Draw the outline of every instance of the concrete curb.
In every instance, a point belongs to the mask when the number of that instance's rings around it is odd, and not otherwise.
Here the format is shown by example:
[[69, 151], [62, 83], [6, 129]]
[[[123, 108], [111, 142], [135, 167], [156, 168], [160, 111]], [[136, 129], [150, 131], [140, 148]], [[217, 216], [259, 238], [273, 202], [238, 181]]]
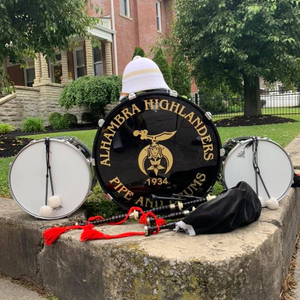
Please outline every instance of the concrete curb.
[[[177, 300], [200, 299], [271, 300], [278, 299], [291, 260], [300, 221], [300, 200], [299, 189], [292, 188], [280, 202], [279, 209], [272, 211], [264, 208], [258, 221], [246, 227], [225, 234], [203, 235], [191, 237], [186, 234], [167, 231], [148, 237], [135, 236], [123, 239], [90, 241], [83, 243], [79, 241], [81, 230], [70, 231], [64, 234], [50, 247], [44, 245], [41, 232], [56, 225], [64, 226], [80, 216], [80, 210], [70, 219], [51, 221], [37, 220], [23, 211], [10, 199], [0, 199], [0, 250], [4, 255], [0, 255], [0, 273], [13, 278], [26, 280], [36, 285], [41, 286], [61, 300], [101, 299], [108, 300], [150, 299]], [[143, 231], [143, 226], [136, 223], [129, 223], [119, 226], [106, 226], [97, 227], [98, 230], [110, 234], [133, 231]], [[298, 138], [286, 148], [298, 156]], [[295, 159], [294, 165], [300, 166]]]
[[[0, 257], [0, 273], [18, 279], [24, 279], [43, 287], [49, 292], [57, 296], [60, 300], [93, 299], [234, 299], [248, 300], [252, 299], [271, 300], [278, 299], [283, 281], [286, 275], [293, 250], [299, 222], [299, 196], [296, 189], [291, 189], [280, 203], [279, 210], [273, 211], [264, 208], [260, 220], [250, 225], [226, 234], [202, 235], [191, 237], [185, 234], [168, 231], [148, 237], [131, 237], [124, 239], [91, 241], [83, 243], [79, 241], [81, 230], [75, 230], [64, 234], [50, 247], [43, 245], [42, 234], [44, 229], [57, 225], [63, 225], [71, 220], [65, 220], [60, 224], [54, 221], [45, 221], [37, 220], [20, 210], [11, 199], [1, 199], [0, 235], [1, 239], [0, 251], [5, 254]], [[109, 234], [132, 231], [144, 231], [141, 224], [131, 223], [120, 226], [102, 226], [97, 229]]]

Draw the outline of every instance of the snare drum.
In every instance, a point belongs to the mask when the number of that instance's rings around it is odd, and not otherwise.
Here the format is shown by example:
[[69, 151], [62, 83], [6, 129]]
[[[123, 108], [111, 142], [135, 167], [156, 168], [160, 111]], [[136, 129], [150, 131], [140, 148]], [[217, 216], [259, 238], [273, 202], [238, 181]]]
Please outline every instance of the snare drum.
[[[10, 166], [9, 175], [9, 186], [11, 194], [14, 199], [21, 208], [29, 214], [37, 218], [46, 219], [59, 219], [70, 215], [78, 209], [83, 203], [90, 192], [94, 183], [93, 172], [91, 165], [91, 152], [84, 144], [74, 137], [58, 137], [49, 139], [49, 163], [51, 167], [51, 174], [53, 187], [55, 195], [59, 196], [61, 202], [59, 207], [53, 209], [51, 215], [40, 217], [40, 209], [45, 203], [46, 198], [52, 196], [49, 180], [48, 183], [48, 188], [46, 188], [48, 178], [46, 177], [47, 171], [45, 139], [33, 141], [26, 146], [19, 152]], [[48, 195], [45, 194], [48, 189]]]
[[[226, 187], [231, 188], [235, 186], [238, 182], [243, 181], [247, 182], [257, 194], [257, 195], [262, 197], [263, 206], [266, 206], [266, 202], [269, 198], [269, 196], [281, 200], [290, 188], [293, 181], [293, 166], [289, 156], [282, 147], [268, 138], [250, 138], [246, 140], [240, 140], [238, 144], [231, 150], [225, 160], [223, 168], [223, 175]], [[255, 161], [262, 178], [261, 180], [255, 169]], [[254, 148], [255, 139], [257, 140], [257, 149]]]
[[136, 206], [148, 209], [168, 204], [162, 200], [150, 200], [150, 194], [161, 196], [170, 196], [174, 193], [178, 194], [202, 196], [206, 195], [215, 183], [221, 165], [220, 148], [220, 139], [217, 131], [208, 114], [192, 102], [176, 95], [172, 95], [161, 91], [154, 91], [137, 95], [133, 93], [108, 114], [96, 135], [93, 148], [93, 157], [95, 161], [95, 171], [99, 182], [104, 191], [119, 205], [125, 209]]

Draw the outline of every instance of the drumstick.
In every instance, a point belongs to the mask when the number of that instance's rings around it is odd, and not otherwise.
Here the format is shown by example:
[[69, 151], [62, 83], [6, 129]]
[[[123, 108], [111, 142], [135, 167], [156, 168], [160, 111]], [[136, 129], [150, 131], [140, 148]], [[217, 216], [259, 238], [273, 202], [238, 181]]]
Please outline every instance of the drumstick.
[[[54, 189], [52, 177], [50, 162], [50, 140], [48, 137], [45, 139], [46, 155], [46, 170], [47, 168], [46, 175], [46, 186], [45, 197], [45, 201], [44, 205], [40, 208], [40, 216], [44, 217], [48, 217], [52, 214], [53, 208], [59, 207], [60, 205], [60, 200], [58, 196], [54, 195]], [[49, 181], [50, 179], [50, 184], [51, 188], [52, 196], [48, 198]]]
[[258, 155], [257, 157], [258, 151], [258, 141], [257, 137], [254, 137], [253, 139], [254, 143], [252, 144], [253, 158], [253, 166], [255, 173], [256, 192], [261, 202], [263, 197], [259, 196], [258, 189], [258, 176], [260, 180], [267, 195], [269, 199], [267, 200], [266, 204], [269, 209], [277, 209], [279, 206], [277, 199], [273, 197], [271, 197], [263, 179], [261, 175], [260, 170], [258, 163]]

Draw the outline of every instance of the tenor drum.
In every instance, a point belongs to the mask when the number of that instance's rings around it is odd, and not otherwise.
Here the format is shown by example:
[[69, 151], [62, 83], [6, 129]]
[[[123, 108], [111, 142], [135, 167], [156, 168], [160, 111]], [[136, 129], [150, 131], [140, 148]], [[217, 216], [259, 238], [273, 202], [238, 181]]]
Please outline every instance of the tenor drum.
[[[289, 156], [282, 147], [273, 141], [267, 138], [256, 138], [258, 137], [245, 140], [240, 140], [234, 148], [229, 153], [225, 160], [223, 168], [223, 175], [226, 187], [231, 188], [235, 186], [238, 182], [243, 181], [247, 182], [257, 194], [257, 195], [262, 197], [262, 202], [263, 206], [266, 206], [266, 201], [271, 197], [275, 197], [278, 201], [282, 199], [289, 189], [293, 181], [293, 166]], [[259, 177], [257, 170], [260, 174]]]
[[221, 165], [220, 150], [220, 139], [217, 131], [208, 114], [192, 102], [176, 95], [172, 95], [159, 91], [138, 94], [132, 94], [108, 114], [96, 135], [93, 148], [93, 157], [95, 161], [95, 172], [99, 182], [105, 192], [119, 205], [125, 209], [135, 206], [148, 209], [168, 204], [170, 203], [162, 200], [150, 200], [150, 194], [169, 197], [174, 193], [178, 194], [202, 196], [206, 195], [215, 183]]
[[9, 186], [12, 197], [22, 209], [34, 217], [44, 219], [59, 219], [70, 215], [78, 209], [83, 203], [90, 192], [94, 183], [93, 175], [94, 173], [91, 164], [92, 155], [90, 150], [84, 144], [74, 137], [58, 137], [49, 139], [49, 164], [51, 171], [52, 186], [55, 194], [59, 197], [61, 202], [59, 207], [53, 209], [52, 213], [48, 216], [40, 216], [40, 209], [45, 203], [45, 199], [52, 196], [52, 192], [51, 185], [47, 176], [47, 164], [45, 139], [33, 141], [22, 149], [17, 155], [10, 166], [9, 175]]

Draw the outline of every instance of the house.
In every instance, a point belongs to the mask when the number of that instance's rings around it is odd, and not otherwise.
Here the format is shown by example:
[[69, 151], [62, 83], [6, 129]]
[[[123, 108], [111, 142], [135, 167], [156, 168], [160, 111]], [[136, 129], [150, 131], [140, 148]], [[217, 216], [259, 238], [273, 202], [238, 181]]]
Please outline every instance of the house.
[[[102, 12], [98, 25], [88, 31], [99, 40], [99, 46], [93, 47], [91, 40], [86, 37], [73, 37], [69, 40], [72, 47], [72, 51], [56, 51], [56, 61], [48, 63], [43, 55], [37, 54], [35, 59], [28, 62], [28, 68], [24, 69], [7, 61], [7, 71], [16, 88], [16, 93], [0, 98], [0, 123], [8, 123], [18, 127], [23, 119], [29, 116], [39, 116], [46, 119], [50, 112], [64, 110], [56, 103], [65, 84], [82, 76], [87, 75], [98, 76], [115, 74], [122, 75], [124, 68], [131, 59], [135, 48], [139, 45], [147, 54], [155, 43], [169, 34], [174, 15], [173, 6], [173, 0], [151, 0], [147, 1], [125, 0], [93, 0], [93, 4], [98, 5]], [[78, 117], [79, 121], [84, 108], [72, 110]], [[89, 13], [93, 16], [94, 12], [90, 9]]]

